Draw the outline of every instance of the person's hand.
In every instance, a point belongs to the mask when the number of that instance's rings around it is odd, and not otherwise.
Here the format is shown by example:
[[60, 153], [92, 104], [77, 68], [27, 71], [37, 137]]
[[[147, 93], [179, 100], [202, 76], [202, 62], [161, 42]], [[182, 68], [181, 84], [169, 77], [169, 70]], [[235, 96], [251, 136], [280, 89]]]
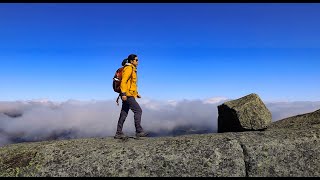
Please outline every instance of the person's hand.
[[141, 98], [141, 97], [138, 93], [137, 98]]
[[127, 96], [123, 96], [121, 97], [123, 101], [126, 101], [127, 100]]

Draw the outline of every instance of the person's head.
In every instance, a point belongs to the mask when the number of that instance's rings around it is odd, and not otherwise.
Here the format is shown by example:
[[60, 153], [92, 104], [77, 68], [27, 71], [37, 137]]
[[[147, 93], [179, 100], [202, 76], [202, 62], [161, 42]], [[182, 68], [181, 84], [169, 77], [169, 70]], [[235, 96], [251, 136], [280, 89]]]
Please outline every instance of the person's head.
[[126, 59], [123, 60], [121, 65], [124, 66], [125, 66], [125, 65], [128, 61], [127, 57]]
[[136, 66], [138, 65], [138, 59], [137, 55], [134, 54], [130, 54], [127, 59], [128, 59], [128, 62]]

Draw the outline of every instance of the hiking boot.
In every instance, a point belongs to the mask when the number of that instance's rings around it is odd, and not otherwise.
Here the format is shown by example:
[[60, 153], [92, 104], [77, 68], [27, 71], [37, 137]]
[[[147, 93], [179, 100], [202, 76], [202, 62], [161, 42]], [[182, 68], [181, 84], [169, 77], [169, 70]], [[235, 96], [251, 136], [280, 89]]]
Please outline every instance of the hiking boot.
[[126, 136], [122, 133], [123, 134], [118, 134], [116, 133], [114, 137], [114, 139], [125, 139], [128, 137]]
[[141, 133], [136, 133], [136, 137], [147, 137], [148, 135], [148, 133], [144, 132], [139, 132]]

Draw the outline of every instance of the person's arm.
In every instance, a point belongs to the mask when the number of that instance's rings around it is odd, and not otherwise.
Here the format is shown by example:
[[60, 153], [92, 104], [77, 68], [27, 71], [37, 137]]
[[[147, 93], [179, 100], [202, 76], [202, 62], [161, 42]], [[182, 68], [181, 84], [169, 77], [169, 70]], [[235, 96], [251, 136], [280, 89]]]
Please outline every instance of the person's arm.
[[137, 90], [136, 88], [137, 94], [137, 98], [141, 98], [141, 96], [138, 91], [138, 84], [137, 86]]
[[138, 91], [138, 85], [137, 87], [137, 98], [141, 98], [141, 96]]
[[127, 81], [128, 81], [130, 77], [132, 72], [132, 68], [127, 66], [125, 67], [124, 68], [122, 74], [122, 78], [120, 86], [121, 91], [120, 96], [126, 96], [127, 86]]

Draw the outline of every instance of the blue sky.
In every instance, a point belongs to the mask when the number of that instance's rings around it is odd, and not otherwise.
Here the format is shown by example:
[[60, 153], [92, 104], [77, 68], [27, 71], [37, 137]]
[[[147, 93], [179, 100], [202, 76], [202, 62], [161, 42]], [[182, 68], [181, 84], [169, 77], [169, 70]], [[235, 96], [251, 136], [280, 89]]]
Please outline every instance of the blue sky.
[[272, 101], [284, 100], [295, 101], [320, 101], [320, 75], [320, 4], [288, 4], [259, 4], [178, 3], [130, 3], [58, 4], [7, 4], [1, 3], [0, 8], [0, 79], [1, 85], [0, 101], [23, 100], [44, 98], [56, 101], [62, 101], [70, 99], [85, 100], [100, 100], [113, 99], [118, 95], [111, 89], [112, 78], [116, 69], [120, 66], [122, 60], [132, 53], [137, 54], [139, 58], [138, 77], [139, 92], [144, 97], [163, 100], [200, 99], [215, 97], [239, 98], [250, 93], [258, 93], [263, 100]]

